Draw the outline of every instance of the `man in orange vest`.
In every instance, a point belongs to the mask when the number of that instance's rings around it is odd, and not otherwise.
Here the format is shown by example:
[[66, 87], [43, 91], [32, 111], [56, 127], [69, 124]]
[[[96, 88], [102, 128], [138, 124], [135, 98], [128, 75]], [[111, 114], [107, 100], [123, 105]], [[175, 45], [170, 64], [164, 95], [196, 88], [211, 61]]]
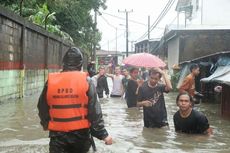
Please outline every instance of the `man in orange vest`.
[[92, 143], [91, 135], [101, 140], [104, 140], [107, 145], [112, 144], [112, 139], [105, 128], [100, 105], [97, 100], [97, 97], [95, 87], [89, 77], [87, 77], [86, 73], [82, 72], [81, 71], [83, 61], [83, 57], [81, 52], [79, 48], [73, 47], [66, 52], [63, 58], [63, 72], [51, 73], [49, 74], [48, 79], [40, 96], [38, 104], [39, 116], [44, 130], [49, 130], [50, 143], [49, 144], [49, 153], [84, 153], [88, 151]]

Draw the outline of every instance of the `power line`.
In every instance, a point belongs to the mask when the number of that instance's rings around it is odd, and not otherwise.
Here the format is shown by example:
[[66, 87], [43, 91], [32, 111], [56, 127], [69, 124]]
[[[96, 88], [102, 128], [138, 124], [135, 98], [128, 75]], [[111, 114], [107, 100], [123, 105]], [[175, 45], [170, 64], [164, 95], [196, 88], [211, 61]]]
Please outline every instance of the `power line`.
[[[161, 21], [171, 8], [172, 5], [174, 4], [175, 0], [169, 0], [168, 2], [160, 14], [154, 22], [150, 28], [150, 33], [155, 27], [156, 29], [156, 27], [160, 21]], [[148, 31], [146, 32], [140, 37], [135, 41], [137, 41], [146, 37], [148, 33]]]
[[[113, 26], [105, 17], [102, 16], [104, 15], [100, 15], [101, 18], [110, 26], [114, 28], [115, 28], [117, 27]], [[158, 29], [165, 29], [162, 27], [155, 27]], [[123, 30], [125, 29], [120, 29], [118, 28], [116, 29]], [[130, 21], [130, 20], [129, 19], [129, 21]], [[146, 25], [145, 24], [145, 26], [146, 26]]]
[[[126, 20], [125, 18], [114, 15], [104, 12], [100, 12], [100, 13], [111, 16], [115, 18], [121, 19], [122, 20]], [[133, 20], [128, 20], [130, 22], [144, 26], [148, 26], [146, 24]]]
[[107, 24], [115, 29], [118, 28], [109, 23], [109, 21], [102, 16], [100, 16]]
[[[111, 42], [112, 42], [116, 40], [116, 39], [122, 37], [120, 36], [124, 36], [124, 33], [121, 34], [114, 38], [108, 41]], [[101, 47], [107, 45], [107, 43], [105, 43], [101, 45]]]
[[[164, 13], [165, 12], [172, 1], [173, 0], [169, 0], [164, 8], [159, 15], [150, 28], [151, 30], [152, 28], [162, 17]], [[146, 37], [148, 33], [148, 31], [146, 32], [139, 38], [136, 40], [139, 40]]]
[[126, 10], [122, 11], [118, 10], [118, 12], [123, 13], [125, 13], [126, 17], [126, 57], [128, 57], [129, 46], [129, 42], [128, 38], [129, 34], [128, 29], [128, 20], [129, 22], [128, 17], [129, 13], [133, 12], [133, 10], [127, 11], [129, 10], [124, 9]]
[[176, 0], [172, 0], [171, 4], [169, 5], [167, 9], [164, 13], [162, 17], [161, 17], [159, 21], [158, 19], [158, 21], [155, 25], [154, 27], [153, 25], [150, 31], [152, 31], [157, 25], [165, 16], [171, 8], [175, 1]]

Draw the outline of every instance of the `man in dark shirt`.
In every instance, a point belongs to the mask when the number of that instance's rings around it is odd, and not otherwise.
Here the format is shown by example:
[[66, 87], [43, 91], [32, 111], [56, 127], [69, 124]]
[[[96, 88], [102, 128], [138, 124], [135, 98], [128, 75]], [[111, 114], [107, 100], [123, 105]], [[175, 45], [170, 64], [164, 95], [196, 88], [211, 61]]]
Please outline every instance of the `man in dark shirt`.
[[97, 77], [97, 84], [96, 88], [97, 92], [99, 98], [103, 98], [103, 93], [105, 90], [105, 94], [107, 95], [107, 98], [109, 94], [109, 90], [107, 81], [107, 77], [105, 75], [105, 67], [101, 66], [100, 65], [99, 72], [99, 73]]
[[[157, 127], [159, 128], [168, 125], [167, 118], [167, 114], [166, 110], [164, 97], [163, 93], [165, 92], [169, 92], [172, 88], [172, 86], [170, 81], [162, 70], [158, 68], [154, 68], [156, 69], [151, 69], [149, 72], [149, 78], [139, 89], [137, 106], [143, 106], [144, 112], [143, 110], [144, 116], [144, 126], [148, 128], [152, 128]], [[159, 82], [161, 78], [162, 77], [163, 77], [165, 84], [160, 84]]]
[[128, 108], [132, 107], [136, 107], [137, 105], [137, 98], [138, 90], [141, 85], [141, 81], [143, 80], [139, 80], [137, 79], [138, 77], [138, 72], [139, 72], [138, 68], [134, 68], [130, 69], [130, 77], [131, 77], [128, 81], [126, 92], [126, 100]]
[[181, 92], [177, 97], [176, 101], [179, 108], [179, 110], [175, 113], [173, 118], [174, 120], [175, 131], [180, 132], [194, 134], [211, 134], [212, 132], [211, 127], [210, 129], [208, 121], [205, 115], [200, 112], [197, 111], [192, 108], [192, 97], [186, 92]]
[[90, 62], [87, 66], [87, 70], [90, 77], [92, 77], [96, 74], [95, 67], [95, 62], [94, 61]]

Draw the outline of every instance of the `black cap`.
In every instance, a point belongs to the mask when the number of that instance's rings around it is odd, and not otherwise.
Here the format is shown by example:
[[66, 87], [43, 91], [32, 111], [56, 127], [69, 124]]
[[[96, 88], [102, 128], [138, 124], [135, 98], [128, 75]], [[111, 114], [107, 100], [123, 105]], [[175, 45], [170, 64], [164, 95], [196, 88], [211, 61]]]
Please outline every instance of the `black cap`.
[[83, 57], [82, 53], [79, 48], [75, 47], [71, 47], [66, 53], [63, 58], [63, 69], [66, 70], [81, 70], [81, 69], [83, 62]]

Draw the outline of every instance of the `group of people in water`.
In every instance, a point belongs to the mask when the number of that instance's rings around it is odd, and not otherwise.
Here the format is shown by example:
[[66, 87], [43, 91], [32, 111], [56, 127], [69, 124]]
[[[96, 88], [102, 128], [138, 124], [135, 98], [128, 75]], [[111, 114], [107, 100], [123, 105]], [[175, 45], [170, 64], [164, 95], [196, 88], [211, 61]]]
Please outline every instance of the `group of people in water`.
[[[50, 139], [49, 148], [50, 153], [87, 153], [92, 145], [94, 151], [96, 148], [93, 138], [94, 137], [104, 141], [106, 145], [110, 145], [114, 142], [105, 127], [101, 108], [99, 100], [105, 96], [115, 98], [120, 97], [124, 97], [128, 107], [143, 107], [144, 119], [144, 126], [148, 128], [159, 128], [168, 126], [167, 113], [165, 104], [164, 93], [168, 93], [172, 90], [172, 86], [170, 80], [165, 72], [159, 68], [153, 68], [143, 72], [144, 79], [139, 77], [139, 68], [130, 68], [128, 73], [127, 69], [123, 69], [121, 75], [121, 69], [117, 66], [114, 70], [114, 74], [107, 73], [106, 67], [100, 65], [98, 75], [91, 71], [88, 77], [85, 72], [82, 72], [83, 58], [81, 50], [76, 47], [71, 47], [65, 54], [63, 58], [63, 69], [59, 72], [49, 73], [47, 81], [39, 98], [37, 107], [41, 125], [45, 131], [48, 130]], [[194, 80], [196, 75], [199, 74], [199, 67], [196, 65], [191, 65], [191, 73], [186, 77], [179, 90], [180, 92], [176, 99], [176, 103], [179, 109], [174, 115], [174, 119], [175, 131], [194, 134], [211, 134], [212, 132], [207, 119], [205, 115], [193, 109], [193, 103], [195, 96]], [[113, 87], [110, 93], [107, 81], [107, 77], [112, 78], [113, 83]], [[93, 70], [92, 64], [88, 70]]]
[[[128, 108], [133, 107], [143, 107], [144, 126], [148, 128], [160, 128], [168, 125], [167, 117], [167, 113], [165, 104], [164, 93], [169, 93], [172, 89], [171, 82], [166, 72], [159, 68], [152, 68], [147, 71], [145, 70], [140, 73], [139, 68], [134, 67], [126, 68], [121, 69], [119, 66], [115, 67], [114, 74], [107, 73], [107, 68], [100, 65], [98, 74], [92, 76], [92, 79], [96, 88], [99, 100], [103, 98], [103, 90], [107, 98], [109, 97], [109, 90], [107, 81], [107, 77], [112, 78], [113, 85], [110, 97], [121, 97], [125, 99]], [[212, 132], [207, 119], [203, 113], [199, 112], [193, 108], [196, 100], [202, 96], [202, 95], [195, 91], [195, 78], [199, 73], [199, 66], [196, 64], [191, 64], [190, 69], [191, 73], [187, 76], [185, 78], [179, 88], [179, 93], [176, 99], [176, 105], [180, 108], [173, 116], [175, 131], [179, 132], [195, 134], [211, 134]], [[147, 72], [148, 76], [144, 78], [142, 77]]]

